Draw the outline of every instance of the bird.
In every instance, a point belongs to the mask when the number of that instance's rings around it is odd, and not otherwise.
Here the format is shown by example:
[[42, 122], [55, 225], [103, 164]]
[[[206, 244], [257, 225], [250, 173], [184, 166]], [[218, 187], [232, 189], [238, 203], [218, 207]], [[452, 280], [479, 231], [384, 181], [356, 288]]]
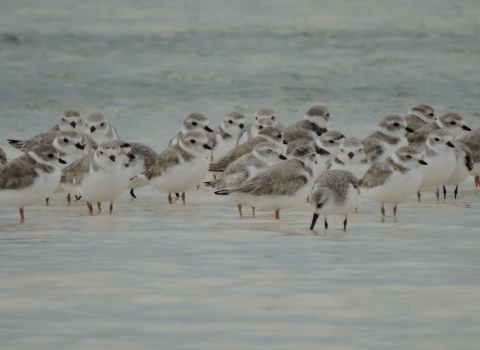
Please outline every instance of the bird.
[[418, 147], [424, 144], [427, 139], [428, 135], [433, 131], [440, 129], [444, 129], [450, 132], [457, 137], [461, 137], [467, 131], [471, 131], [470, 127], [466, 126], [464, 120], [462, 116], [456, 113], [448, 113], [444, 114], [434, 121], [418, 129], [412, 133], [408, 134], [407, 138], [409, 145]]
[[434, 110], [430, 105], [420, 104], [413, 107], [404, 118], [407, 123], [407, 126], [414, 131], [430, 123], [435, 121]]
[[335, 157], [330, 157], [325, 164], [325, 168], [328, 170], [345, 170], [350, 172], [358, 179], [362, 178], [370, 167], [371, 163], [366, 157], [362, 143], [357, 138], [351, 137], [340, 140], [339, 149]]
[[255, 114], [255, 118], [254, 122], [248, 123], [241, 133], [240, 138], [237, 145], [242, 145], [247, 141], [257, 136], [261, 130], [267, 127], [276, 127], [283, 131], [283, 126], [278, 120], [276, 116], [274, 111], [270, 108], [263, 107], [256, 110]]
[[24, 212], [24, 207], [49, 197], [54, 192], [58, 185], [60, 180], [60, 169], [55, 165], [66, 163], [61, 157], [61, 153], [52, 145], [40, 145], [35, 147], [27, 153], [3, 165], [0, 169], [0, 202], [12, 206], [19, 208], [21, 222], [25, 221]]
[[325, 169], [326, 163], [328, 159], [336, 156], [340, 145], [345, 139], [345, 135], [338, 131], [327, 131], [316, 139], [314, 147], [315, 149], [315, 174], [318, 175]]
[[266, 210], [275, 212], [275, 219], [280, 220], [280, 210], [290, 208], [304, 202], [309, 194], [313, 184], [314, 178], [314, 171], [313, 167], [315, 153], [313, 147], [297, 147], [292, 153], [291, 158], [259, 171], [255, 176], [248, 180], [238, 187], [215, 191], [215, 195], [228, 195], [243, 196], [246, 202], [253, 207], [253, 212], [256, 209]]
[[[134, 142], [129, 142], [131, 148], [131, 152], [135, 158], [129, 160], [130, 178], [132, 178], [136, 175], [144, 172], [152, 166], [158, 156], [157, 152], [150, 147], [142, 143]], [[130, 194], [133, 198], [137, 198], [134, 193], [134, 189], [148, 185], [150, 183], [145, 179], [139, 179], [136, 181], [130, 180], [129, 182], [128, 189], [130, 189]]]
[[[266, 141], [256, 145], [252, 152], [244, 155], [228, 165], [221, 178], [215, 181], [205, 182], [205, 186], [215, 188], [217, 191], [229, 188], [236, 188], [242, 185], [247, 180], [253, 177], [261, 170], [279, 162], [281, 160], [287, 160], [287, 157], [283, 155], [283, 148], [277, 143]], [[242, 200], [242, 196], [224, 196], [225, 199], [236, 204], [239, 212], [240, 218], [243, 218], [242, 206], [249, 204]]]
[[454, 140], [453, 143], [455, 147], [454, 149], [456, 158], [455, 168], [452, 174], [444, 184], [443, 186], [444, 200], [446, 197], [446, 192], [447, 194], [446, 186], [450, 185], [455, 186], [454, 195], [457, 199], [458, 189], [458, 185], [467, 179], [474, 167], [474, 163], [471, 150], [465, 145], [458, 140]]
[[398, 115], [388, 115], [382, 119], [382, 120], [379, 124], [378, 130], [361, 141], [364, 147], [364, 151], [368, 159], [373, 163], [385, 160], [399, 148], [408, 145], [408, 143], [404, 135], [406, 130], [408, 132], [414, 131], [408, 127], [404, 118]]
[[188, 133], [180, 138], [177, 144], [168, 148], [158, 155], [154, 163], [143, 173], [136, 176], [136, 178], [147, 179], [153, 186], [162, 191], [168, 193], [168, 200], [171, 205], [172, 201], [171, 193], [182, 193], [182, 200], [185, 205], [185, 192], [197, 186], [204, 178], [207, 173], [211, 155], [211, 147], [208, 143], [208, 137], [204, 132], [194, 131]]
[[65, 112], [64, 112], [58, 124], [49, 130], [49, 132], [67, 131], [71, 130], [80, 131], [82, 130], [82, 122], [81, 118], [80, 113], [74, 110], [69, 110]]
[[480, 186], [480, 128], [476, 128], [462, 137], [457, 140], [469, 148], [472, 154], [473, 163], [473, 168], [470, 173], [471, 175], [475, 177], [475, 186], [478, 187]]
[[245, 117], [243, 114], [236, 112], [231, 112], [225, 116], [219, 126], [214, 129], [213, 132], [208, 134], [209, 138], [208, 144], [212, 146], [212, 160], [213, 162], [217, 160], [237, 146], [241, 132], [245, 127], [246, 122]]
[[1, 147], [0, 149], [0, 168], [7, 163], [7, 157], [3, 149]]
[[81, 158], [63, 169], [60, 183], [68, 193], [77, 192], [87, 200], [87, 206], [89, 214], [93, 216], [93, 208], [92, 203], [96, 202], [100, 213], [101, 211], [101, 202], [110, 202], [110, 215], [112, 215], [114, 201], [127, 189], [130, 176], [129, 168], [126, 166], [131, 158], [134, 157], [130, 152], [131, 148], [130, 144], [121, 140], [116, 140], [101, 143], [95, 152], [89, 154]]
[[420, 188], [417, 193], [418, 201], [421, 201], [421, 189], [428, 187], [435, 187], [437, 200], [439, 200], [439, 186], [443, 186], [453, 173], [455, 169], [456, 162], [456, 158], [453, 141], [454, 135], [444, 129], [439, 129], [430, 133], [424, 145], [423, 145], [418, 149], [422, 153], [423, 159], [429, 164], [426, 166], [421, 168], [422, 176], [422, 180]]
[[170, 140], [169, 145], [170, 147], [175, 145], [181, 137], [192, 131], [204, 131], [212, 134], [213, 131], [208, 125], [209, 122], [207, 117], [200, 113], [191, 113], [183, 122], [181, 131]]
[[289, 126], [284, 129], [285, 139], [290, 142], [300, 139], [309, 139], [315, 140], [324, 133], [329, 130], [329, 126], [330, 114], [327, 108], [322, 105], [315, 105], [308, 110], [303, 120], [296, 122]]
[[279, 144], [283, 147], [289, 145], [284, 139], [282, 131], [276, 127], [268, 127], [260, 131], [259, 135], [249, 140], [243, 144], [236, 147], [232, 150], [219, 159], [217, 162], [210, 164], [209, 169], [210, 172], [223, 172], [229, 164], [242, 156], [251, 152], [257, 144], [267, 141], [271, 141]]
[[325, 217], [324, 224], [326, 229], [328, 229], [327, 217], [330, 215], [345, 215], [344, 226], [344, 230], [346, 230], [347, 224], [347, 215], [354, 210], [360, 204], [360, 192], [358, 186], [359, 181], [351, 172], [343, 170], [325, 170], [315, 181], [310, 196], [310, 205], [314, 214], [311, 222], [310, 230], [313, 230], [317, 220], [322, 213]]
[[415, 148], [408, 146], [403, 146], [395, 151], [390, 157], [383, 161], [372, 164], [364, 176], [359, 182], [360, 193], [362, 197], [373, 202], [382, 203], [381, 211], [383, 216], [385, 216], [384, 204], [394, 204], [393, 213], [396, 216], [398, 205], [407, 200], [416, 193], [421, 184], [422, 178], [422, 174], [419, 165], [428, 165], [423, 159], [421, 153]]
[[119, 137], [116, 129], [112, 123], [107, 121], [107, 120], [102, 114], [98, 113], [94, 113], [89, 115], [85, 120], [85, 124], [84, 131], [88, 136], [92, 137], [95, 142], [99, 145], [102, 143], [119, 139]]

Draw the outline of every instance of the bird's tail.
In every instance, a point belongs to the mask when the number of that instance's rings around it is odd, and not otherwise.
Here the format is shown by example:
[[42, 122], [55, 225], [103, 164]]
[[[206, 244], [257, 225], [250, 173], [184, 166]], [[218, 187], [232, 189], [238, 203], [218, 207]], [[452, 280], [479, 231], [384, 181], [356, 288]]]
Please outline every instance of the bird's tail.
[[9, 144], [13, 146], [15, 148], [21, 151], [27, 146], [27, 141], [17, 140], [8, 139]]
[[219, 195], [229, 195], [229, 194], [233, 193], [233, 191], [228, 189], [224, 189], [224, 190], [215, 191], [214, 194]]

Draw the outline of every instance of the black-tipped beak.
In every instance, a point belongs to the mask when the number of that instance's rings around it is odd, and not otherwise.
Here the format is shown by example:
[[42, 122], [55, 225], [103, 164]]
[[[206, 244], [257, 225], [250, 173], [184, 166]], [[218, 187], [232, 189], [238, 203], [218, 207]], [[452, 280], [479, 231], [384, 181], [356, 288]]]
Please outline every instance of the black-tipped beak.
[[92, 133], [97, 129], [93, 126], [91, 127], [90, 128], [91, 133]]
[[116, 159], [116, 157], [114, 155], [112, 155], [108, 158], [111, 159], [114, 163]]
[[84, 150], [85, 146], [86, 145], [83, 145], [77, 142], [75, 145], [78, 149]]
[[414, 132], [415, 130], [407, 126], [405, 129], [407, 132]]
[[136, 159], [135, 155], [129, 152], [125, 155], [131, 160], [134, 159]]
[[203, 148], [210, 150], [213, 148], [209, 145], [207, 144], [206, 143], [205, 145], [204, 143]]
[[283, 144], [287, 144], [289, 143], [285, 140], [283, 140]]
[[60, 158], [59, 159], [59, 163], [63, 164], [67, 164], [68, 163], [64, 160]]
[[310, 230], [313, 230], [317, 220], [319, 216], [319, 214], [318, 213], [314, 213], [313, 215], [312, 222], [310, 228]]
[[245, 126], [244, 124], [240, 124], [239, 126], [242, 130]]
[[462, 128], [463, 129], [467, 131], [471, 131], [471, 128], [465, 125], [463, 125]]
[[209, 126], [205, 126], [204, 129], [205, 130], [208, 132], [213, 132], [213, 131]]
[[449, 147], [454, 148], [455, 148], [454, 144], [450, 141], [448, 141], [447, 144]]
[[73, 121], [69, 124], [74, 128], [76, 127], [76, 122]]
[[418, 161], [418, 163], [424, 165], [428, 165], [428, 163], [426, 162], [422, 159]]
[[354, 156], [355, 155], [351, 152], [350, 153], [349, 151], [348, 156], [351, 160]]
[[282, 160], [284, 160], [288, 159], [286, 156], [282, 155], [281, 155], [278, 157]]

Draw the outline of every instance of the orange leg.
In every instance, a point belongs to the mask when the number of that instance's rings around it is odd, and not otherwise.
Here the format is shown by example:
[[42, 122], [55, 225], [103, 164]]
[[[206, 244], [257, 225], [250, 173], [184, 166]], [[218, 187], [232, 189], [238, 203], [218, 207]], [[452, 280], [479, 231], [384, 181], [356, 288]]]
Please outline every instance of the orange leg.
[[241, 204], [237, 204], [239, 205], [237, 206], [239, 214], [241, 219], [243, 219], [242, 209], [242, 205]]
[[182, 192], [182, 196], [181, 194], [182, 198], [182, 201], [184, 206], [186, 204], [185, 199], [185, 192]]
[[88, 210], [90, 216], [93, 216], [93, 207], [90, 202], [87, 201], [87, 203], [86, 201]]
[[381, 211], [383, 216], [385, 216], [385, 211], [384, 206], [382, 203]]
[[280, 220], [280, 215], [279, 210], [276, 210], [275, 213], [275, 218], [278, 220]]
[[46, 205], [47, 206], [49, 206], [49, 198], [47, 198], [45, 199]]
[[306, 200], [308, 204], [310, 201], [310, 197], [308, 196]]
[[439, 189], [437, 186], [436, 195], [437, 200], [438, 202], [440, 197], [439, 193]]
[[170, 192], [168, 195], [168, 200], [169, 204], [172, 204], [172, 197]]
[[21, 220], [19, 221], [23, 223], [25, 220], [24, 214], [24, 210], [23, 208], [19, 208], [19, 211], [21, 219]]
[[213, 174], [213, 178], [215, 182], [217, 178], [215, 174]]
[[257, 217], [255, 215], [255, 207], [252, 206], [252, 212], [253, 218]]
[[67, 195], [67, 199], [68, 205], [66, 206], [70, 206], [71, 202], [71, 197], [69, 192]]
[[475, 183], [476, 187], [479, 187], [480, 185], [480, 176], [475, 176]]
[[393, 209], [393, 213], [395, 217], [396, 216], [397, 210], [397, 205], [395, 205]]
[[200, 185], [197, 185], [197, 190], [199, 190]]
[[419, 190], [418, 189], [417, 194], [418, 202], [422, 201], [421, 200], [421, 194]]
[[110, 203], [110, 208], [109, 206], [110, 211], [110, 215], [112, 215], [113, 209], [113, 203]]
[[102, 210], [101, 207], [101, 202], [97, 202], [98, 212], [98, 214], [100, 214]]

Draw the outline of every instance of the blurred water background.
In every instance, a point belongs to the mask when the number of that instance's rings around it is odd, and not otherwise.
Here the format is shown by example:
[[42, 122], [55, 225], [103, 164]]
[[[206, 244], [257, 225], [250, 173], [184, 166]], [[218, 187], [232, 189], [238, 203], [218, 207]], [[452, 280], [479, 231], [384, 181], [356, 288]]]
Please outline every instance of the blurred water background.
[[[139, 199], [131, 200], [127, 192], [115, 205], [114, 216], [87, 217], [83, 201], [67, 209], [63, 194], [52, 199], [52, 207], [35, 206], [26, 209], [27, 223], [18, 226], [18, 211], [14, 208], [0, 207], [0, 341], [2, 349], [281, 349], [356, 348], [477, 349], [480, 341], [479, 194], [470, 180], [460, 187], [460, 198], [435, 201], [432, 193], [426, 193], [424, 203], [410, 202], [400, 207], [398, 221], [389, 216], [382, 223], [378, 206], [365, 202], [358, 215], [350, 215], [348, 233], [341, 230], [340, 220], [327, 232], [320, 228], [313, 234], [307, 229], [311, 215], [306, 205], [282, 214], [281, 222], [274, 221], [272, 213], [259, 213], [258, 219], [237, 219], [236, 208], [228, 207], [205, 190], [190, 192], [187, 206], [166, 204], [166, 196], [151, 188], [138, 189]], [[300, 119], [313, 104], [322, 103], [331, 110], [331, 128], [361, 138], [373, 131], [381, 118], [388, 114], [405, 114], [416, 103], [432, 104], [438, 115], [451, 111], [460, 113], [471, 127], [480, 127], [480, 7], [477, 1], [312, 1], [130, 1], [2, 0], [0, 7], [0, 142], [10, 159], [21, 154], [6, 143], [6, 138], [28, 138], [55, 125], [64, 110], [76, 109], [84, 116], [99, 111], [115, 124], [123, 140], [145, 142], [161, 152], [189, 112], [202, 112], [216, 126], [225, 114], [235, 109], [251, 119], [257, 107], [270, 106], [285, 125]]]

